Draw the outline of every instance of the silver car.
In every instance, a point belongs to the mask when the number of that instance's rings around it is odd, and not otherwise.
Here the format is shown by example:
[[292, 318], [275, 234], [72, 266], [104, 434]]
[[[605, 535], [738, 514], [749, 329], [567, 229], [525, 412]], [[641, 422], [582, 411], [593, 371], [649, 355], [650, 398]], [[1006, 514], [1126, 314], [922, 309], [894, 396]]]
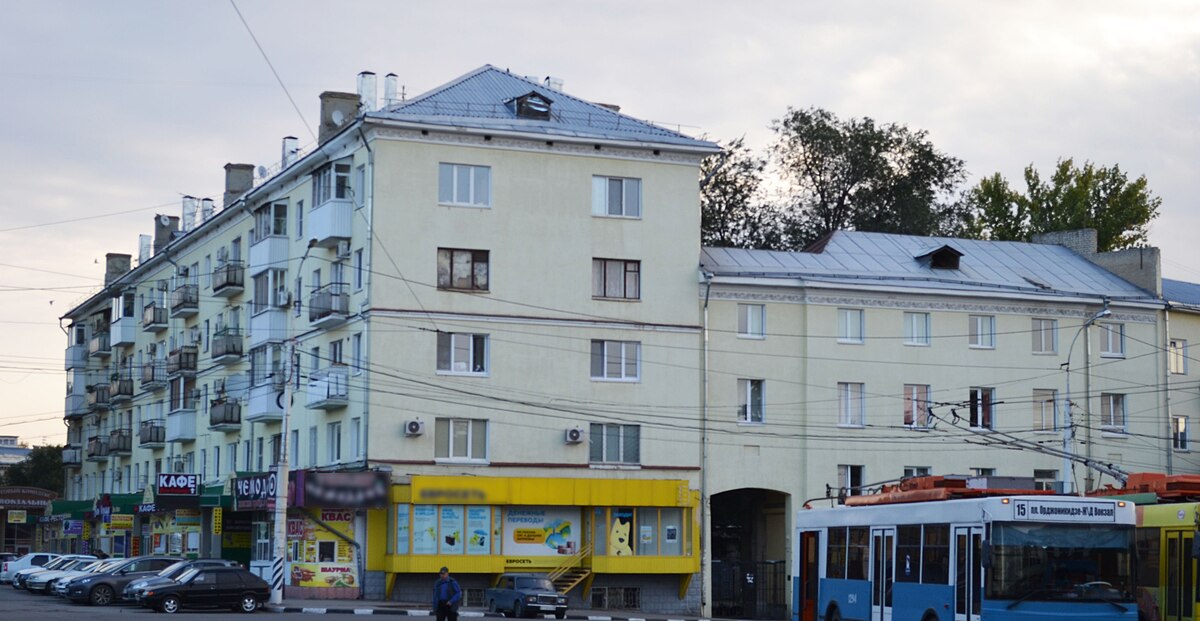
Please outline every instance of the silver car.
[[80, 559], [62, 566], [55, 570], [34, 574], [25, 581], [25, 587], [28, 592], [43, 595], [50, 593], [52, 582], [62, 577], [81, 575], [93, 569], [106, 565], [109, 561], [103, 560], [87, 561]]

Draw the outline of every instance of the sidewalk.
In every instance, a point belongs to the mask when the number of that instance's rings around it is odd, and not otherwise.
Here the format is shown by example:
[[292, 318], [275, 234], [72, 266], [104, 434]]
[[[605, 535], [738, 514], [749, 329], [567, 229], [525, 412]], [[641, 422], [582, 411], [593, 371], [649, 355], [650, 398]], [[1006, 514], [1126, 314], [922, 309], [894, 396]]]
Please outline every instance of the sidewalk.
[[[284, 599], [282, 606], [264, 605], [263, 610], [270, 612], [325, 614], [383, 615], [422, 617], [433, 617], [429, 607], [418, 604], [373, 600], [318, 600]], [[565, 618], [576, 621], [712, 621], [694, 616], [676, 616], [663, 614], [643, 613], [639, 611], [614, 611], [590, 609], [569, 610]], [[471, 620], [479, 618], [504, 618], [502, 614], [464, 608], [459, 611], [459, 618], [463, 620]], [[537, 618], [555, 619], [554, 614], [537, 615]]]

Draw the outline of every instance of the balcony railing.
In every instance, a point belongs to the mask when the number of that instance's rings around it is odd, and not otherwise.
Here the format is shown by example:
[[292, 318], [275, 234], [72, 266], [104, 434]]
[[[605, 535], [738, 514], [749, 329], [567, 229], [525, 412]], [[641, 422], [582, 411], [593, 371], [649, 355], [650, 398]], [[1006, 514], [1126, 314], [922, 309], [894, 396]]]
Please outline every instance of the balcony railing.
[[132, 436], [129, 429], [115, 429], [110, 432], [108, 445], [110, 453], [129, 453], [132, 449]]
[[197, 370], [198, 351], [196, 346], [183, 346], [169, 353], [166, 366], [167, 376], [184, 375], [194, 375]]
[[88, 461], [101, 461], [107, 458], [109, 451], [109, 438], [105, 437], [93, 437], [88, 440], [86, 452]]
[[132, 400], [134, 393], [134, 384], [131, 378], [116, 379], [112, 384], [111, 393], [111, 400], [114, 404], [119, 403], [123, 403]]
[[346, 291], [349, 287], [344, 283], [330, 283], [314, 291], [309, 298], [309, 321], [316, 327], [331, 327], [345, 322], [349, 313], [349, 295]]
[[238, 361], [243, 354], [243, 337], [241, 331], [235, 328], [222, 328], [213, 334], [211, 345], [211, 356], [214, 363], [229, 364]]
[[109, 410], [111, 403], [111, 389], [109, 384], [106, 383], [102, 384], [94, 384], [86, 394], [86, 402], [87, 406], [90, 411], [100, 411]]
[[84, 394], [68, 394], [65, 399], [65, 418], [71, 418], [78, 417], [86, 414], [89, 410], [86, 398]]
[[142, 327], [144, 332], [156, 332], [164, 330], [168, 327], [168, 318], [167, 309], [154, 302], [150, 302], [143, 308]]
[[67, 443], [68, 447], [81, 447], [83, 442], [82, 431], [82, 427], [78, 424], [73, 424], [68, 427], [67, 436]]
[[343, 365], [336, 365], [312, 373], [307, 386], [307, 407], [330, 410], [346, 407], [349, 403], [348, 384], [349, 373], [347, 367]]
[[210, 417], [209, 428], [215, 430], [238, 430], [241, 426], [241, 406], [236, 400], [219, 399], [210, 402]]
[[81, 449], [77, 448], [64, 448], [62, 454], [62, 462], [64, 466], [77, 466], [81, 465]]
[[139, 431], [139, 445], [146, 448], [153, 448], [162, 447], [165, 443], [165, 433], [166, 429], [164, 421], [159, 420], [148, 421], [142, 422]]
[[89, 341], [88, 350], [89, 356], [99, 358], [108, 358], [111, 354], [110, 334], [106, 332], [96, 333]]
[[168, 379], [166, 371], [166, 363], [160, 360], [155, 360], [143, 364], [141, 371], [141, 385], [144, 390], [159, 390], [165, 387]]
[[194, 284], [186, 284], [177, 286], [171, 294], [170, 307], [170, 315], [172, 318], [183, 317], [189, 317], [198, 313], [199, 308], [199, 296], [198, 285]]
[[212, 288], [214, 296], [221, 297], [231, 297], [244, 292], [245, 267], [241, 261], [227, 262], [216, 267], [212, 275]]

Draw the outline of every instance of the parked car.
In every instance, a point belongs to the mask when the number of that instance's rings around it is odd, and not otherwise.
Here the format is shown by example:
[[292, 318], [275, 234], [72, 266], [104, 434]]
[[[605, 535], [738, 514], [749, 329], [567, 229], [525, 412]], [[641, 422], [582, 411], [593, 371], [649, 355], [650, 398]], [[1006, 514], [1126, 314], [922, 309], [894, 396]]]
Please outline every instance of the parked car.
[[558, 620], [566, 617], [568, 598], [558, 593], [547, 576], [543, 574], [523, 573], [507, 573], [502, 575], [496, 587], [487, 589], [484, 595], [490, 612], [503, 614], [514, 617], [523, 617], [552, 612]]
[[140, 603], [146, 590], [162, 585], [169, 584], [189, 569], [199, 567], [242, 567], [238, 562], [221, 559], [199, 559], [195, 560], [181, 560], [163, 569], [153, 576], [137, 579], [127, 584], [122, 593], [123, 601]]
[[53, 581], [65, 577], [72, 577], [96, 570], [113, 561], [101, 560], [91, 560], [77, 559], [54, 570], [36, 573], [28, 576], [24, 583], [25, 588], [28, 592], [43, 595], [52, 593]]
[[66, 598], [74, 602], [84, 602], [98, 606], [106, 606], [117, 600], [125, 587], [132, 581], [153, 576], [165, 568], [176, 563], [178, 558], [162, 556], [141, 556], [105, 566], [102, 570], [69, 579], [60, 579], [56, 589], [61, 591]]
[[48, 562], [43, 566], [34, 566], [24, 569], [18, 571], [12, 575], [11, 584], [14, 589], [24, 589], [26, 581], [31, 575], [45, 571], [55, 570], [65, 565], [81, 558], [86, 558], [90, 560], [96, 560], [89, 555], [62, 555]]
[[15, 559], [4, 559], [0, 567], [0, 583], [12, 583], [13, 575], [18, 571], [32, 567], [40, 567], [60, 556], [57, 554], [42, 552], [30, 553]]
[[201, 567], [188, 569], [176, 581], [149, 589], [145, 593], [142, 602], [144, 606], [166, 613], [174, 613], [185, 607], [224, 607], [248, 613], [255, 612], [262, 602], [266, 601], [269, 595], [269, 584], [246, 569], [236, 568]]

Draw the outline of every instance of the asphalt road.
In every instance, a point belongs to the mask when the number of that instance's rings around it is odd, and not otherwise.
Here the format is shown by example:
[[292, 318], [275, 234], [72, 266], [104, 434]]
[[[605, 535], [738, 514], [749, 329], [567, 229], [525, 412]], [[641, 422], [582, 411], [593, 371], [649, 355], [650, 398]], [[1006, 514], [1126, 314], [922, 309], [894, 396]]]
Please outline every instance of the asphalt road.
[[[0, 619], [7, 621], [98, 621], [115, 620], [134, 621], [138, 619], [161, 620], [169, 616], [139, 607], [116, 605], [100, 607], [74, 603], [54, 596], [34, 595], [22, 590], [16, 590], [7, 585], [0, 585]], [[228, 621], [255, 618], [225, 610], [184, 610], [175, 615], [189, 620], [224, 619]], [[272, 619], [304, 618], [308, 620], [345, 618], [345, 615], [321, 616], [299, 613], [276, 614], [261, 610], [254, 615]]]

